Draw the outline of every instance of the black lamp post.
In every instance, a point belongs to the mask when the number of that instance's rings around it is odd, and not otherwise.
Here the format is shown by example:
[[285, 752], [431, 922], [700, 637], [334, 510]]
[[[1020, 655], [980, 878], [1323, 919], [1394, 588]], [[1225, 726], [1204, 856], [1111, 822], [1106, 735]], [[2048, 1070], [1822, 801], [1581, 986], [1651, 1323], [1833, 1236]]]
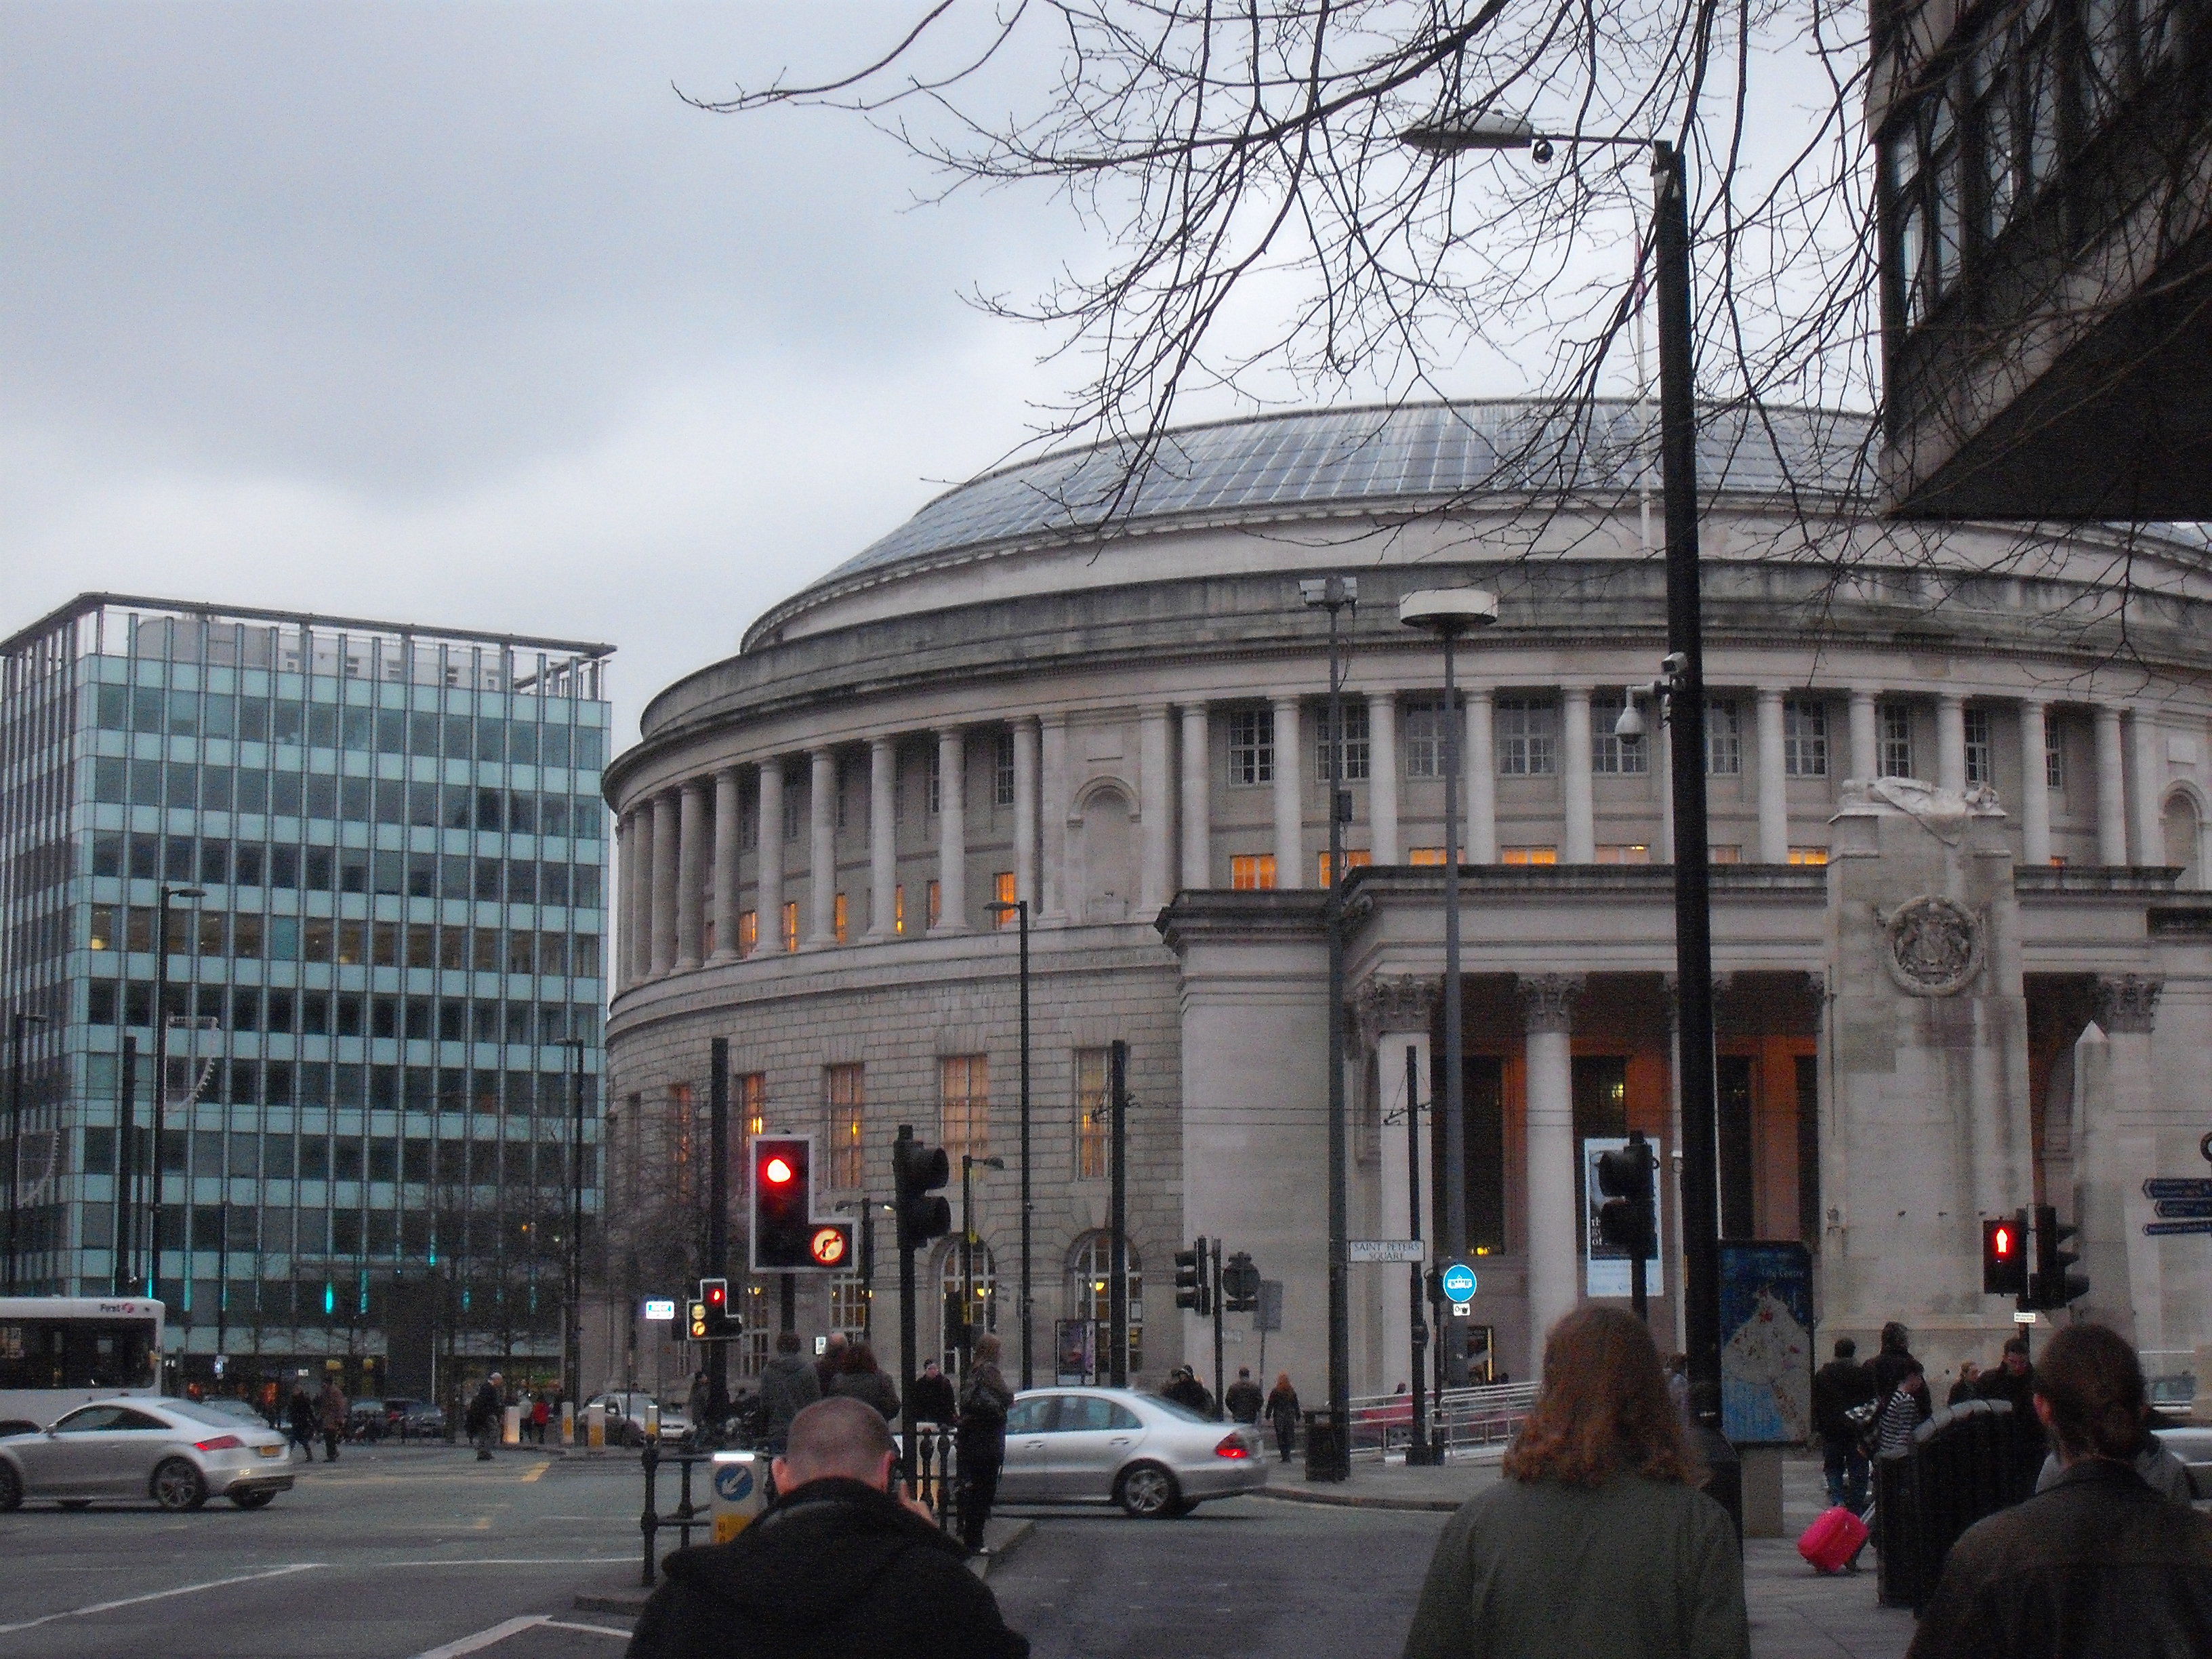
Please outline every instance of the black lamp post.
[[1030, 907], [1027, 898], [995, 902], [987, 907], [999, 915], [1012, 911], [1018, 918], [1020, 1066], [1019, 1137], [1020, 1147], [1020, 1218], [1019, 1325], [1022, 1349], [1020, 1387], [1025, 1390], [1034, 1387], [1032, 1327], [1031, 1071]]
[[974, 1246], [977, 1241], [972, 1218], [972, 1170], [979, 1166], [1001, 1170], [1005, 1170], [1005, 1159], [995, 1157], [978, 1157], [963, 1152], [961, 1158], [963, 1191], [961, 1255], [962, 1286], [962, 1310], [959, 1336], [960, 1370], [963, 1379], [969, 1371], [972, 1354], [975, 1302]]
[[9, 1078], [10, 1155], [7, 1206], [5, 1289], [8, 1295], [16, 1294], [19, 1279], [19, 1224], [24, 1051], [25, 1037], [28, 1025], [46, 1024], [46, 1015], [18, 1011], [10, 1014]]
[[146, 1297], [157, 1297], [163, 1227], [163, 1139], [166, 1129], [167, 1095], [167, 1053], [168, 965], [171, 940], [168, 918], [172, 903], [179, 901], [196, 902], [206, 897], [204, 890], [197, 887], [161, 885], [157, 920], [157, 972], [154, 1009], [155, 1031], [154, 1080], [155, 1091], [154, 1142], [149, 1158], [151, 1244], [146, 1277]]

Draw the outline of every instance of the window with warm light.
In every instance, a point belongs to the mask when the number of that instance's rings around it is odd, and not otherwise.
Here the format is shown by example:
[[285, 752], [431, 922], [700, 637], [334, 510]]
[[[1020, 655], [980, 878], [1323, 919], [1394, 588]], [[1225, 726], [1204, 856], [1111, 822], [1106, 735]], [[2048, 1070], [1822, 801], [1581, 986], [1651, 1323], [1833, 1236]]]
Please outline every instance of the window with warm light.
[[1651, 861], [1649, 844], [1634, 843], [1631, 844], [1600, 844], [1594, 848], [1595, 862], [1602, 865], [1647, 865]]
[[738, 950], [740, 957], [749, 957], [757, 951], [758, 943], [758, 915], [756, 910], [747, 909], [740, 912], [738, 920]]
[[1550, 866], [1558, 864], [1558, 848], [1551, 846], [1512, 846], [1500, 848], [1500, 862], [1510, 866]]
[[[1106, 1329], [1112, 1317], [1112, 1244], [1110, 1233], [1097, 1231], [1079, 1238], [1068, 1260], [1067, 1304], [1071, 1317], [1095, 1322], [1099, 1325], [1098, 1360], [1103, 1375], [1111, 1358], [1106, 1346]], [[1143, 1370], [1142, 1329], [1143, 1282], [1138, 1251], [1133, 1244], [1125, 1244], [1124, 1259], [1128, 1310], [1129, 1369], [1133, 1372]]]
[[905, 889], [902, 883], [894, 886], [893, 904], [893, 930], [896, 934], [903, 935], [907, 930]]
[[799, 908], [796, 901], [787, 901], [781, 908], [781, 932], [784, 951], [794, 954], [799, 950]]
[[1446, 862], [1445, 849], [1441, 847], [1419, 847], [1409, 849], [1407, 860], [1409, 865], [1416, 866], [1442, 866]]
[[1788, 848], [1787, 861], [1791, 866], [1825, 866], [1828, 861], [1829, 849], [1824, 846], [1794, 846]]
[[745, 1136], [750, 1139], [765, 1133], [766, 1128], [767, 1074], [757, 1072], [741, 1074], [738, 1079], [738, 1103]]
[[1074, 1060], [1078, 1179], [1103, 1180], [1109, 1177], [1109, 1053], [1104, 1047], [1076, 1050]]
[[833, 902], [833, 927], [835, 939], [840, 945], [848, 942], [848, 895], [841, 891], [835, 894]]
[[825, 1085], [830, 1112], [830, 1185], [838, 1189], [856, 1189], [863, 1187], [863, 1151], [864, 1066], [859, 1063], [842, 1063], [825, 1066]]
[[[1346, 868], [1349, 870], [1372, 866], [1371, 849], [1358, 849], [1349, 848], [1345, 851]], [[1333, 884], [1334, 878], [1329, 854], [1324, 850], [1317, 855], [1317, 886], [1327, 888]]]
[[91, 908], [88, 946], [94, 951], [104, 951], [114, 949], [116, 942], [116, 907], [110, 905], [95, 905]]
[[1232, 889], [1237, 890], [1273, 890], [1276, 885], [1275, 860], [1273, 854], [1237, 854], [1231, 857]]
[[927, 926], [933, 930], [941, 923], [941, 883], [933, 878], [927, 884]]
[[[993, 879], [994, 900], [995, 903], [1013, 907], [1017, 900], [1015, 872], [1001, 872], [994, 873]], [[1011, 908], [993, 912], [994, 927], [1002, 928], [1016, 927], [1018, 921], [1018, 911]]]
[[941, 1140], [957, 1171], [961, 1155], [988, 1156], [988, 1150], [989, 1066], [987, 1054], [940, 1057]]

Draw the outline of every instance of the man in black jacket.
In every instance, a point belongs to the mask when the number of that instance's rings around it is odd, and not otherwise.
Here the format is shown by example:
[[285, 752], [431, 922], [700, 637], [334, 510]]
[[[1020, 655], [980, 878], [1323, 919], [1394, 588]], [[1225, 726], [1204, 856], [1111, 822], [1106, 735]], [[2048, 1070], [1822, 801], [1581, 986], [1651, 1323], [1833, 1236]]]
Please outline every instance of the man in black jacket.
[[1847, 1412], [1875, 1399], [1875, 1381], [1868, 1368], [1856, 1360], [1856, 1342], [1847, 1336], [1835, 1341], [1833, 1359], [1815, 1374], [1812, 1388], [1813, 1425], [1820, 1439], [1830, 1505], [1847, 1505], [1856, 1513], [1863, 1513], [1867, 1506], [1869, 1467], [1864, 1449], [1864, 1431], [1849, 1420]]
[[2148, 1486], [2130, 1463], [2140, 1441], [2145, 1387], [2137, 1357], [2123, 1338], [2102, 1325], [2069, 1326], [2053, 1338], [2036, 1373], [2034, 1403], [2065, 1471], [2053, 1486], [1970, 1528], [1954, 1546], [1911, 1649], [1911, 1659], [2197, 1659], [2212, 1651], [2212, 1520], [2171, 1503]]
[[739, 1659], [757, 1654], [779, 1659], [901, 1659], [950, 1654], [974, 1659], [1026, 1659], [1028, 1641], [1006, 1626], [991, 1592], [964, 1566], [962, 1547], [939, 1530], [924, 1506], [893, 1492], [894, 1443], [882, 1415], [857, 1400], [839, 1396], [807, 1407], [792, 1423], [786, 1452], [774, 1464], [779, 1498], [759, 1518], [730, 1543], [678, 1550], [663, 1564], [666, 1579], [647, 1603], [629, 1649], [629, 1659]]

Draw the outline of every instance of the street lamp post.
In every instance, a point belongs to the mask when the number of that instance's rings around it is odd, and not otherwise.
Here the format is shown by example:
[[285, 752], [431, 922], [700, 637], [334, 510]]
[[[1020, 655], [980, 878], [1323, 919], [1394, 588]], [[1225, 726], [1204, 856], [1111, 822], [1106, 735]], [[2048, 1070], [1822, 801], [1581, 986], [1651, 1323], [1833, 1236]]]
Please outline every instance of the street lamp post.
[[6, 1229], [6, 1293], [15, 1295], [19, 1280], [19, 1222], [24, 1047], [28, 1025], [46, 1024], [46, 1016], [17, 1010], [10, 1014], [9, 1076], [9, 1161]]
[[585, 1039], [571, 1037], [556, 1045], [570, 1051], [571, 1136], [570, 1154], [570, 1209], [567, 1258], [565, 1340], [563, 1345], [564, 1396], [572, 1405], [581, 1400], [580, 1280], [582, 1260], [581, 1237], [584, 1203], [583, 1150], [585, 1111], [584, 1076]]
[[167, 1053], [168, 963], [171, 941], [168, 919], [172, 903], [179, 901], [196, 902], [206, 897], [205, 890], [191, 886], [173, 886], [164, 884], [159, 896], [156, 976], [154, 1013], [155, 1027], [154, 1084], [155, 1091], [154, 1139], [149, 1162], [149, 1170], [151, 1240], [146, 1278], [146, 1295], [150, 1300], [157, 1296], [163, 1231], [162, 1157], [167, 1103]]
[[1018, 964], [1020, 1098], [1019, 1103], [1020, 1195], [1019, 1329], [1022, 1349], [1020, 1387], [1025, 1390], [1034, 1387], [1032, 1328], [1031, 1059], [1030, 905], [1026, 897], [1011, 902], [994, 902], [988, 908], [1001, 915], [1010, 910], [1017, 915], [1018, 928]]
[[962, 1314], [959, 1334], [960, 1370], [963, 1379], [969, 1370], [973, 1346], [973, 1316], [975, 1297], [973, 1251], [976, 1238], [972, 1213], [972, 1170], [979, 1166], [1001, 1170], [1005, 1170], [1005, 1159], [995, 1157], [979, 1158], [963, 1152], [961, 1158], [963, 1191], [961, 1258], [962, 1265]]
[[[1443, 641], [1444, 681], [1443, 755], [1445, 763], [1444, 964], [1442, 1015], [1443, 1057], [1443, 1133], [1444, 1213], [1438, 1254], [1443, 1261], [1461, 1260], [1469, 1249], [1467, 1200], [1462, 989], [1460, 915], [1461, 718], [1455, 684], [1455, 644], [1461, 635], [1497, 621], [1498, 602], [1494, 593], [1474, 588], [1417, 590], [1401, 598], [1401, 623], [1437, 634]], [[1468, 1382], [1464, 1328], [1458, 1322], [1446, 1321], [1437, 1335], [1448, 1385], [1462, 1387]]]
[[1348, 1217], [1348, 1152], [1345, 1083], [1343, 891], [1345, 880], [1343, 831], [1348, 805], [1343, 787], [1343, 654], [1340, 613], [1357, 607], [1357, 579], [1332, 576], [1300, 581], [1301, 596], [1307, 606], [1325, 610], [1328, 617], [1329, 726], [1328, 878], [1324, 915], [1328, 957], [1328, 1370], [1329, 1418], [1334, 1437], [1333, 1455], [1325, 1460], [1309, 1459], [1316, 1478], [1340, 1480], [1349, 1478], [1349, 1292], [1347, 1249]]

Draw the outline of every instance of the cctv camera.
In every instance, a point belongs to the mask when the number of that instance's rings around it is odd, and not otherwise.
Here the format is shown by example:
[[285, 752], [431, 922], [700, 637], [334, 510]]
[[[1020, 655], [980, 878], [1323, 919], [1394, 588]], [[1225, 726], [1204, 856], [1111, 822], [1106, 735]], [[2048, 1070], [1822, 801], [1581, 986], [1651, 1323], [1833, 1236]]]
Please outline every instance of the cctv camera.
[[1547, 165], [1553, 160], [1554, 152], [1553, 143], [1547, 139], [1539, 137], [1533, 141], [1530, 146], [1530, 157], [1533, 163], [1539, 166]]

